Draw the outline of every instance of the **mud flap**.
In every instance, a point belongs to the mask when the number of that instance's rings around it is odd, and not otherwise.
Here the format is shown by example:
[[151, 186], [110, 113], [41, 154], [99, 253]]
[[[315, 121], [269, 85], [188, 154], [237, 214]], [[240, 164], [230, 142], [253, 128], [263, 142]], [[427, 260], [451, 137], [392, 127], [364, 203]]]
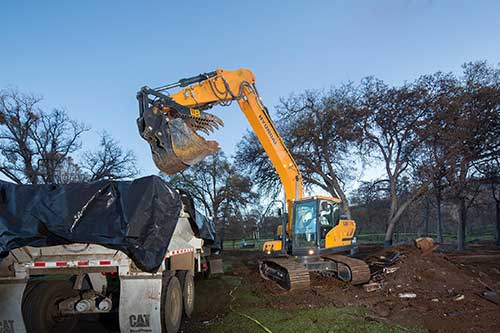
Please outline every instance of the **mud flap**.
[[21, 333], [26, 331], [22, 314], [22, 301], [24, 292], [26, 285], [26, 281], [17, 281], [10, 283], [0, 283], [0, 332], [12, 332]]
[[120, 332], [132, 333], [145, 332], [161, 332], [161, 295], [162, 281], [161, 274], [152, 278], [149, 276], [144, 278], [138, 277], [131, 278], [121, 277], [120, 299], [119, 310], [119, 316]]
[[209, 272], [211, 275], [216, 274], [223, 274], [224, 272], [222, 259], [209, 259]]

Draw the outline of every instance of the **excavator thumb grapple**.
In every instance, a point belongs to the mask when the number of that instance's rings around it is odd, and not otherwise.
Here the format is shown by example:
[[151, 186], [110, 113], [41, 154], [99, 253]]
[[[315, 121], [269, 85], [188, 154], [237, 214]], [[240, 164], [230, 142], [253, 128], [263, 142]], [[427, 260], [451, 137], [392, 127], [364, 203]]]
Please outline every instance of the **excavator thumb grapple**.
[[140, 134], [149, 144], [152, 152], [154, 162], [159, 169], [166, 174], [171, 175], [181, 171], [199, 162], [207, 156], [219, 150], [219, 146], [216, 141], [206, 140], [196, 132], [201, 131], [207, 134], [223, 125], [222, 120], [211, 114], [198, 110], [189, 109], [173, 101], [170, 97], [150, 88], [144, 87], [139, 91], [137, 98], [139, 102], [140, 114], [137, 123]]

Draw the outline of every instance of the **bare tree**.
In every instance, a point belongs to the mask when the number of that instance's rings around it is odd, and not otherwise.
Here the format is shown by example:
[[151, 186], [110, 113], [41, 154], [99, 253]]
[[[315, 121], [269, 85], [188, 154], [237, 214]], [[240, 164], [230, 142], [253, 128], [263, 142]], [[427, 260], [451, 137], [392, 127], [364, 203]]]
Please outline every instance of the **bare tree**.
[[337, 88], [333, 88], [325, 93], [310, 91], [298, 96], [293, 96], [286, 100], [282, 100], [278, 110], [282, 132], [284, 133], [285, 139], [301, 170], [306, 184], [319, 187], [334, 197], [342, 199], [342, 210], [345, 215], [351, 216], [348, 199], [344, 191], [345, 185], [351, 178], [356, 164], [353, 160], [351, 145], [356, 137], [356, 133], [353, 120], [358, 111], [356, 107], [356, 90], [350, 83]]
[[170, 178], [170, 182], [175, 186], [179, 187], [189, 192], [195, 200], [203, 205], [208, 214], [212, 216], [217, 227], [221, 233], [222, 238], [226, 230], [235, 217], [240, 220], [248, 208], [254, 205], [259, 201], [257, 195], [252, 189], [252, 183], [250, 179], [238, 173], [231, 165], [223, 153], [219, 151], [188, 169]]
[[443, 200], [447, 200], [454, 208], [452, 215], [457, 222], [457, 247], [462, 250], [465, 246], [465, 239], [467, 215], [469, 209], [473, 204], [480, 190], [480, 183], [477, 178], [475, 165], [489, 161], [499, 155], [500, 143], [499, 139], [500, 131], [500, 70], [490, 67], [484, 61], [464, 64], [464, 75], [458, 79], [454, 75], [438, 73], [423, 77], [419, 81], [420, 85], [425, 86], [428, 96], [427, 105], [432, 111], [432, 119], [423, 133], [424, 140], [421, 158], [420, 171], [432, 180], [432, 191], [436, 198], [438, 214], [438, 238], [442, 242], [441, 205]]
[[361, 91], [361, 114], [357, 121], [362, 133], [358, 140], [361, 154], [370, 155], [382, 161], [387, 177], [384, 181], [387, 185], [390, 201], [390, 210], [387, 222], [385, 241], [385, 246], [391, 246], [396, 224], [410, 204], [425, 193], [430, 182], [429, 180], [414, 184], [410, 194], [403, 199], [398, 192], [404, 176], [411, 174], [416, 167], [417, 158], [423, 138], [421, 134], [428, 124], [430, 119], [429, 109], [424, 105], [425, 93], [418, 86], [407, 84], [400, 87], [390, 87], [383, 82], [373, 78], [367, 78], [362, 82]]
[[495, 215], [496, 245], [500, 247], [500, 157], [497, 157], [483, 163], [479, 163], [477, 167], [479, 171], [484, 177], [484, 181], [489, 187], [490, 192], [493, 200], [495, 204]]
[[59, 167], [56, 171], [55, 176], [55, 183], [60, 184], [66, 184], [78, 182], [87, 182], [89, 179], [89, 175], [74, 161], [72, 157], [68, 156], [65, 160]]
[[0, 170], [5, 176], [17, 183], [27, 182], [32, 184], [43, 183], [56, 183], [56, 175], [59, 169], [67, 160], [70, 155], [81, 147], [80, 135], [89, 129], [86, 125], [70, 119], [65, 111], [55, 109], [48, 113], [37, 108], [41, 98], [30, 95], [20, 93], [14, 90], [0, 91], [0, 147], [1, 151]]
[[[309, 91], [299, 95], [293, 95], [286, 99], [282, 99], [280, 104], [277, 108], [278, 114], [277, 126], [289, 150], [293, 156], [300, 169], [305, 185], [309, 187], [318, 187], [327, 192], [334, 197], [340, 197], [344, 214], [350, 216], [350, 209], [344, 190], [346, 182], [350, 179], [355, 164], [351, 157], [349, 144], [355, 137], [352, 119], [357, 110], [355, 106], [355, 90], [352, 85], [348, 84], [337, 88], [332, 88], [329, 92]], [[281, 189], [279, 178], [258, 140], [253, 134], [247, 134], [238, 146], [237, 164], [251, 174], [266, 192], [276, 192], [276, 189]]]
[[464, 73], [461, 79], [461, 94], [454, 99], [455, 103], [451, 104], [448, 117], [450, 125], [443, 136], [446, 145], [451, 153], [447, 160], [447, 167], [446, 178], [451, 188], [450, 198], [459, 211], [459, 219], [457, 235], [457, 248], [462, 251], [465, 246], [467, 211], [476, 198], [480, 185], [477, 179], [475, 164], [479, 162], [484, 163], [497, 158], [500, 154], [500, 68], [491, 67], [485, 62], [464, 63], [463, 68]]
[[102, 132], [98, 150], [84, 152], [81, 168], [89, 174], [88, 181], [94, 181], [104, 179], [116, 180], [121, 179], [132, 178], [138, 174], [137, 161], [134, 153], [130, 150], [125, 150], [106, 132]]
[[443, 232], [444, 228], [443, 221], [443, 203], [448, 186], [446, 179], [447, 169], [447, 160], [456, 153], [450, 144], [450, 140], [444, 139], [448, 134], [447, 130], [452, 124], [453, 117], [450, 117], [451, 114], [450, 107], [455, 104], [454, 99], [460, 95], [460, 85], [456, 77], [450, 73], [437, 72], [431, 75], [425, 75], [419, 78], [416, 83], [426, 92], [425, 106], [431, 109], [432, 116], [423, 132], [420, 133], [423, 139], [418, 160], [419, 162], [416, 168], [416, 176], [423, 180], [428, 179], [432, 180], [426, 197], [433, 197], [435, 202], [437, 217], [436, 231], [438, 243], [443, 243], [444, 239]]

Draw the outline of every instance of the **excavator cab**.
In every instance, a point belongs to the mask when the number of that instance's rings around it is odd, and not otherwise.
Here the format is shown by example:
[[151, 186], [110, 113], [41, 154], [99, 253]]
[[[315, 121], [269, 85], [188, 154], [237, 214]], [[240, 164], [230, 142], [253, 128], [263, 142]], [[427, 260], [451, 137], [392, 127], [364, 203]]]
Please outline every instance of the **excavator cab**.
[[[276, 237], [274, 241], [265, 242], [263, 246], [263, 251], [269, 254], [278, 252], [287, 253], [304, 260], [308, 259], [304, 257], [317, 257], [323, 254], [347, 251], [352, 251], [357, 245], [355, 235], [356, 226], [355, 221], [346, 218], [340, 214], [340, 199], [318, 196], [301, 199], [293, 202], [292, 207], [292, 223], [291, 228], [279, 228], [280, 237]], [[292, 244], [285, 244], [289, 238]], [[285, 231], [291, 232], [291, 238]]]
[[294, 256], [317, 256], [321, 254], [345, 251], [350, 250], [355, 241], [354, 233], [357, 226], [353, 220], [344, 219], [340, 214], [340, 203], [338, 199], [325, 197], [310, 197], [294, 202], [293, 208], [292, 247]]

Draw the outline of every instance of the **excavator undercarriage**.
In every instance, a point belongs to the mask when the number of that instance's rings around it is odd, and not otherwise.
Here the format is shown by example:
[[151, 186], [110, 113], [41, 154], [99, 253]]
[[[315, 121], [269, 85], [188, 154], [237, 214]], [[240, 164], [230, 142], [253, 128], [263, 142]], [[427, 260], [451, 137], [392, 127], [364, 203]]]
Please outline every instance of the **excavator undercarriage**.
[[259, 263], [259, 269], [261, 276], [265, 279], [274, 281], [282, 288], [290, 291], [306, 289], [310, 289], [310, 272], [324, 274], [335, 277], [343, 281], [356, 285], [367, 283], [371, 276], [369, 267], [364, 261], [342, 255], [329, 254], [314, 258], [308, 258], [307, 262], [301, 263], [297, 262], [296, 258], [289, 256], [271, 258], [264, 260]]

